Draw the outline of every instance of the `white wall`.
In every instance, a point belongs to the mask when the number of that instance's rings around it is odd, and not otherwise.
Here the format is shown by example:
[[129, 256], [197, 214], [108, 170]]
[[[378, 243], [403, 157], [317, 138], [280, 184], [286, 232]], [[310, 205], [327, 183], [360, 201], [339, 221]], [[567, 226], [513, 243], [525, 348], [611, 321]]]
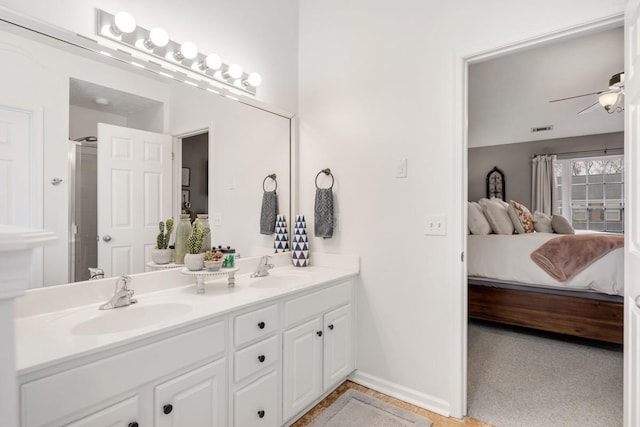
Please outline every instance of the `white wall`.
[[69, 123], [69, 139], [74, 140], [78, 138], [89, 136], [97, 136], [97, 123], [105, 123], [120, 126], [127, 126], [127, 117], [116, 114], [108, 113], [82, 107], [71, 105], [69, 107], [70, 120]]
[[204, 0], [168, 1], [140, 0], [136, 1], [118, 0], [58, 0], [54, 1], [38, 0], [0, 0], [0, 4], [27, 15], [86, 36], [95, 38], [95, 9], [98, 8], [114, 14], [124, 9], [133, 15], [139, 25], [148, 28], [159, 26], [167, 30], [172, 40], [179, 42], [192, 40], [202, 52], [216, 52], [228, 63], [239, 63], [245, 70], [259, 72], [263, 78], [263, 83], [258, 90], [258, 99], [293, 112], [297, 110], [297, 0], [274, 0], [266, 1], [244, 0]]
[[[362, 260], [358, 307], [358, 376], [374, 386], [443, 413], [463, 414], [461, 325], [463, 313], [460, 253], [463, 246], [463, 171], [459, 132], [454, 126], [462, 110], [455, 79], [458, 56], [491, 49], [621, 12], [626, 1], [577, 0], [516, 2], [505, 0], [431, 2], [416, 0], [341, 1], [327, 0], [320, 2], [301, 2], [299, 27], [300, 211], [307, 214], [309, 226], [313, 227], [313, 180], [319, 169], [330, 166], [336, 178], [335, 194], [338, 200], [339, 227], [332, 240], [311, 239], [312, 250], [361, 254]], [[447, 215], [448, 236], [423, 236], [424, 215], [430, 213]], [[400, 158], [408, 158], [408, 179], [393, 178], [393, 162]]]

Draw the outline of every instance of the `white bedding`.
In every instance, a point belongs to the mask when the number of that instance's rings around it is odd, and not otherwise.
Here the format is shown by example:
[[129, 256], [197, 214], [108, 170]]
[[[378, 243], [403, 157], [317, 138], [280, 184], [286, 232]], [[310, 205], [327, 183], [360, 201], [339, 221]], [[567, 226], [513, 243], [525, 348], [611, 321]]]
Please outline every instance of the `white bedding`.
[[468, 276], [493, 279], [503, 281], [558, 289], [581, 290], [591, 290], [613, 295], [623, 295], [623, 249], [619, 248], [609, 253], [598, 260], [569, 280], [561, 282], [553, 278], [533, 262], [530, 257], [531, 253], [548, 240], [560, 236], [556, 234], [535, 232], [537, 233], [506, 235], [468, 235]]

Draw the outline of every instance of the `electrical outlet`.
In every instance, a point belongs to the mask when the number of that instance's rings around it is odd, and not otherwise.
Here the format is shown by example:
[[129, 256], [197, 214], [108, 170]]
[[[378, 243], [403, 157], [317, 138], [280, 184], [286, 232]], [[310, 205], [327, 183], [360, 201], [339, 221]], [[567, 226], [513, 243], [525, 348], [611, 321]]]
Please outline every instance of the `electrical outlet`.
[[211, 214], [209, 219], [210, 221], [210, 225], [213, 226], [222, 226], [222, 214], [218, 212]]
[[447, 235], [446, 224], [446, 215], [425, 215], [424, 232], [425, 235]]

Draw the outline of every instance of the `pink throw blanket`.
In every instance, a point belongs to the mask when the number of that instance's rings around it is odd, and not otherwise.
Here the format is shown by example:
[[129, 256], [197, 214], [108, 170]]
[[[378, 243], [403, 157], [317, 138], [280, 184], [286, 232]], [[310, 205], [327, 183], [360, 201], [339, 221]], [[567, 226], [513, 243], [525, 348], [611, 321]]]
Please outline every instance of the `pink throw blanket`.
[[531, 259], [546, 272], [554, 278], [560, 281], [566, 281], [603, 256], [611, 251], [624, 246], [624, 237], [620, 235], [594, 234], [587, 234], [583, 235], [568, 235], [551, 239], [543, 244], [530, 255]]

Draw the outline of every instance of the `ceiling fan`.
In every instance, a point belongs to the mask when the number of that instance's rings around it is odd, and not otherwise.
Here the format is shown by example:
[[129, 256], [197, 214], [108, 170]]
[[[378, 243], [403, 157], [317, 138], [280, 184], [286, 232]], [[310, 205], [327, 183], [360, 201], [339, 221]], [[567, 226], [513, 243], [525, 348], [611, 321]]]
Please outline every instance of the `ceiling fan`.
[[620, 72], [612, 76], [609, 81], [609, 88], [606, 90], [579, 95], [552, 100], [548, 102], [555, 102], [593, 95], [598, 95], [598, 101], [578, 112], [577, 114], [584, 114], [596, 110], [601, 106], [610, 114], [624, 110], [623, 104], [624, 90], [624, 72]]

